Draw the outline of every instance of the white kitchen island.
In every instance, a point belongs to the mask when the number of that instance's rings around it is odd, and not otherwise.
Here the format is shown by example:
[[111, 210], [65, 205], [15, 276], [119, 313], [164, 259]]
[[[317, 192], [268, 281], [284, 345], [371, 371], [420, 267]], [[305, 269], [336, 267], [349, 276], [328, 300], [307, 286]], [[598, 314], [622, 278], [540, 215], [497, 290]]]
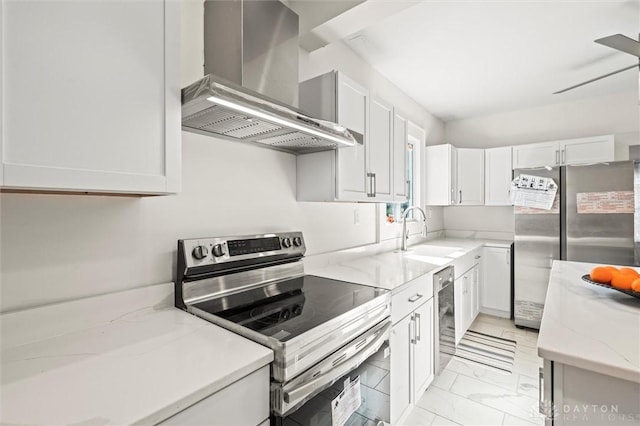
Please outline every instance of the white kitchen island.
[[548, 418], [545, 424], [555, 426], [581, 424], [598, 425], [627, 425], [640, 423], [640, 300], [614, 290], [587, 283], [580, 278], [598, 264], [576, 262], [554, 261], [551, 274], [538, 341], [538, 355], [544, 359], [544, 371], [541, 375], [542, 384], [541, 406]]

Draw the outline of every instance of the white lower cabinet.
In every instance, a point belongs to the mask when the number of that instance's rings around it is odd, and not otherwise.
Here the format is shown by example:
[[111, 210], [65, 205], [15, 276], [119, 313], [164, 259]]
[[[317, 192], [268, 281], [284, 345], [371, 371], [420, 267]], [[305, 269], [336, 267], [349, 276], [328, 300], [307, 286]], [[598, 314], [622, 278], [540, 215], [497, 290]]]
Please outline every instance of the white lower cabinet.
[[545, 412], [546, 417], [545, 426], [592, 425], [596, 426], [609, 425], [623, 425], [638, 424], [638, 418], [640, 411], [640, 383], [599, 373], [544, 359], [544, 369], [540, 373], [539, 384], [544, 391], [539, 394], [541, 411]]
[[413, 342], [414, 392], [414, 401], [418, 400], [421, 395], [427, 388], [434, 378], [434, 348], [433, 319], [434, 311], [433, 298], [431, 298], [413, 313], [415, 330], [414, 335], [416, 336]]
[[392, 315], [393, 327], [390, 341], [391, 351], [391, 378], [390, 394], [391, 404], [391, 424], [397, 423], [412, 405], [426, 389], [434, 378], [434, 360], [433, 349], [434, 345], [433, 322], [433, 293], [432, 274], [428, 274], [414, 280], [400, 291], [392, 296]]
[[480, 308], [480, 289], [481, 283], [480, 250], [476, 250], [457, 259], [454, 263], [454, 273], [456, 277], [454, 283], [455, 328], [455, 344], [457, 345], [465, 333], [478, 315]]
[[390, 366], [391, 370], [390, 385], [390, 414], [392, 424], [395, 424], [410, 406], [411, 402], [411, 369], [410, 365], [411, 339], [413, 321], [411, 316], [407, 316], [393, 326], [390, 339], [391, 355]]
[[174, 425], [178, 426], [187, 425], [230, 426], [235, 425], [251, 426], [266, 425], [269, 421], [270, 391], [270, 377], [269, 364], [252, 373], [200, 401], [158, 424], [165, 426]]
[[510, 318], [511, 305], [510, 252], [510, 248], [492, 247], [484, 247], [483, 252], [483, 275], [481, 291], [481, 304], [480, 311], [487, 314], [506, 318]]

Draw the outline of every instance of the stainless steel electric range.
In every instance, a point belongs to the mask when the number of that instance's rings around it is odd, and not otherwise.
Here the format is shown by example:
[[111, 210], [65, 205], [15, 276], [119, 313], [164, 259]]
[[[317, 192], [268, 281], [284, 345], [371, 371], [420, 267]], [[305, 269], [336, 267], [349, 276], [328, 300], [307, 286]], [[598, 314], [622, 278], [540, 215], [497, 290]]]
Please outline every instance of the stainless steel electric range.
[[[175, 294], [175, 306], [271, 348], [275, 355], [271, 370], [271, 423], [275, 425], [374, 425], [390, 423], [389, 376], [390, 294], [387, 290], [305, 274], [302, 259], [306, 250], [304, 239], [300, 232], [179, 240]], [[354, 396], [356, 384], [360, 400], [351, 414], [337, 413], [335, 406], [348, 390]]]

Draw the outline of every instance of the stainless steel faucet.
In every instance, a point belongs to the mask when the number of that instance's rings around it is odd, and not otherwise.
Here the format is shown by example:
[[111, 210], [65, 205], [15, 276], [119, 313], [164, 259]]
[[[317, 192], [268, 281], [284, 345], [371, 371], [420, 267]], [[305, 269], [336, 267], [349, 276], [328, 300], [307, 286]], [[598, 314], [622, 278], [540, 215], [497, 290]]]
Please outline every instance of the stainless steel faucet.
[[406, 209], [403, 214], [402, 219], [403, 217], [402, 239], [401, 248], [402, 252], [407, 250], [407, 245], [408, 235], [406, 227], [407, 222], [406, 218], [409, 212], [415, 209], [421, 212], [423, 219], [423, 228], [421, 234], [425, 238], [427, 234], [427, 229], [426, 216], [425, 212], [418, 206], [413, 206]]

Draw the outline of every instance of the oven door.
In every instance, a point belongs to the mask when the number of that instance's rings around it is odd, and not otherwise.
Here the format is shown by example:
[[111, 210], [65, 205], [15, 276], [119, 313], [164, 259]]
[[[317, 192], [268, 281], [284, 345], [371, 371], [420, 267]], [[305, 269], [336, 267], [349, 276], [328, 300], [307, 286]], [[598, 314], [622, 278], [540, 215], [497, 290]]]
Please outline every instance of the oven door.
[[272, 425], [302, 426], [309, 425], [332, 425], [332, 409], [331, 404], [342, 392], [346, 384], [354, 381], [359, 377], [360, 407], [348, 418], [347, 425], [374, 425], [390, 423], [390, 407], [389, 388], [390, 358], [389, 337], [392, 323], [388, 319], [376, 325], [311, 368], [301, 375], [286, 383], [271, 382]]

